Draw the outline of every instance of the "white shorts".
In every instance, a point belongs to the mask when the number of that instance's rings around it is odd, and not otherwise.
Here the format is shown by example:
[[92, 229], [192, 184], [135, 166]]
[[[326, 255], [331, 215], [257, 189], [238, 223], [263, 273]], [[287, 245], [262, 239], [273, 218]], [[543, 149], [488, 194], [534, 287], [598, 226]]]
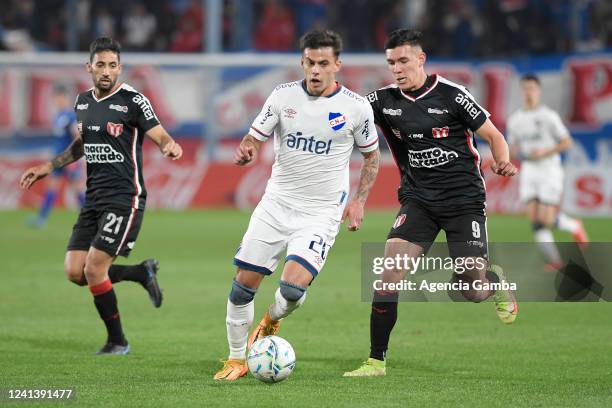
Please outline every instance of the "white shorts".
[[556, 205], [561, 205], [563, 189], [563, 171], [525, 171], [519, 173], [520, 177], [520, 182], [519, 193], [521, 201], [526, 203], [532, 200], [537, 200], [543, 204]]
[[326, 215], [312, 214], [296, 210], [269, 198], [264, 197], [255, 209], [251, 217], [250, 222], [233, 262], [239, 268], [253, 271], [268, 275], [272, 274], [278, 266], [282, 254], [286, 250], [285, 262], [294, 261], [301, 265], [316, 277], [321, 270], [338, 233], [340, 223], [337, 217]]

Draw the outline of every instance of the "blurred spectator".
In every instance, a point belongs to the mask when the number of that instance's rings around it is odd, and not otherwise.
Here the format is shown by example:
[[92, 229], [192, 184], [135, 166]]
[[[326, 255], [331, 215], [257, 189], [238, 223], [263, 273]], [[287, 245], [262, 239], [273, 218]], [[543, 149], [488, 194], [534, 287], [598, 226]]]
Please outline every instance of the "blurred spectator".
[[296, 24], [297, 32], [296, 34], [298, 38], [308, 31], [317, 28], [324, 28], [327, 24], [327, 20], [328, 0], [293, 0], [288, 3], [294, 3], [294, 14], [296, 17]]
[[[533, 55], [570, 52], [578, 50], [595, 50], [612, 47], [612, 0], [310, 0], [223, 0], [223, 15], [221, 24], [223, 49], [249, 49], [252, 40], [254, 50], [298, 51], [297, 38], [306, 31], [319, 27], [328, 27], [343, 35], [345, 51], [354, 52], [380, 51], [385, 38], [390, 31], [400, 27], [416, 28], [424, 32], [429, 56], [460, 58]], [[205, 17], [204, 0], [141, 0], [130, 2], [123, 0], [94, 1], [90, 0], [0, 0], [0, 49], [20, 51], [31, 50], [66, 50], [67, 31], [75, 31], [79, 50], [85, 51], [94, 36], [109, 35], [122, 39], [127, 49], [146, 51], [201, 52], [204, 47]], [[233, 44], [237, 30], [252, 26], [244, 33], [248, 43], [237, 45]], [[238, 16], [254, 16], [250, 23], [233, 20]], [[74, 3], [76, 16], [69, 18], [68, 7]], [[249, 7], [249, 13], [232, 12], [238, 7]]]
[[344, 51], [366, 51], [375, 49], [375, 25], [371, 23], [376, 20], [376, 16], [380, 14], [380, 10], [385, 10], [386, 6], [384, 2], [373, 2], [369, 0], [337, 0], [330, 3], [329, 8], [329, 27], [340, 34], [343, 40], [343, 45]]
[[480, 16], [476, 9], [470, 4], [464, 4], [460, 1], [452, 1], [444, 19], [443, 24], [445, 27], [445, 31], [449, 33], [449, 41], [450, 49], [448, 53], [450, 56], [458, 58], [466, 58], [472, 56], [478, 56], [480, 49], [480, 38], [483, 32], [483, 24]]
[[290, 51], [295, 48], [295, 27], [292, 13], [285, 7], [276, 0], [266, 0], [264, 3], [262, 14], [255, 29], [254, 42], [254, 47], [256, 50], [269, 51]]
[[602, 47], [608, 48], [612, 46], [612, 2], [609, 0], [595, 0], [590, 8], [590, 14], [592, 21], [592, 25], [595, 32], [594, 35], [598, 44]]
[[78, 37], [78, 46], [80, 50], [87, 50], [92, 40], [91, 35], [91, 28], [92, 2], [89, 0], [76, 0], [76, 21], [70, 21], [69, 24], [73, 24]]
[[401, 0], [397, 0], [388, 3], [386, 8], [384, 7], [385, 12], [377, 19], [375, 30], [376, 34], [376, 46], [377, 50], [383, 50], [385, 41], [388, 34], [395, 30], [406, 26], [405, 19], [405, 2]]
[[104, 6], [97, 10], [94, 16], [93, 27], [93, 36], [96, 37], [104, 36], [111, 37], [116, 37], [116, 18], [112, 15], [107, 7]]
[[169, 50], [172, 52], [201, 52], [204, 46], [203, 41], [204, 19], [204, 11], [201, 6], [201, 1], [196, 0], [192, 0], [178, 19], [177, 30], [172, 39]]
[[154, 36], [152, 49], [155, 51], [167, 51], [169, 50], [172, 37], [177, 28], [177, 17], [172, 0], [155, 0], [147, 2], [149, 3], [151, 12], [157, 16], [157, 30]]
[[201, 0], [192, 0], [189, 4], [185, 9], [182, 15], [179, 20], [179, 28], [183, 24], [191, 23], [194, 29], [202, 33], [204, 29], [204, 21], [205, 15]]
[[153, 33], [154, 35], [157, 24], [156, 17], [148, 12], [143, 3], [137, 2], [132, 5], [129, 10], [129, 14], [125, 17], [123, 22], [124, 30], [123, 45], [128, 49], [133, 50], [144, 51], [152, 48]]
[[234, 13], [234, 8], [239, 6], [239, 0], [227, 0], [224, 2], [223, 13], [222, 42], [223, 50], [229, 50], [231, 46], [232, 34], [232, 30], [233, 26], [232, 17]]
[[28, 51], [34, 49], [34, 40], [32, 36], [35, 25], [35, 21], [33, 21], [33, 4], [31, 0], [23, 2], [17, 1], [3, 1], [2, 7], [0, 32], [3, 48], [12, 51]]

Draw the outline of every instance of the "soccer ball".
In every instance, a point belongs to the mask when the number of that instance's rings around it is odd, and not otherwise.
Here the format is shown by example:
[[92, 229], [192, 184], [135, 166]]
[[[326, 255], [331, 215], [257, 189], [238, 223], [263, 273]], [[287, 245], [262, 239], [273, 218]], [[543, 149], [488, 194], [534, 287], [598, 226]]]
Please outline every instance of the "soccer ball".
[[284, 380], [293, 372], [296, 360], [294, 351], [291, 345], [283, 338], [276, 336], [267, 336], [255, 342], [248, 351], [247, 362], [249, 370], [254, 377], [262, 382], [271, 383], [276, 383]]

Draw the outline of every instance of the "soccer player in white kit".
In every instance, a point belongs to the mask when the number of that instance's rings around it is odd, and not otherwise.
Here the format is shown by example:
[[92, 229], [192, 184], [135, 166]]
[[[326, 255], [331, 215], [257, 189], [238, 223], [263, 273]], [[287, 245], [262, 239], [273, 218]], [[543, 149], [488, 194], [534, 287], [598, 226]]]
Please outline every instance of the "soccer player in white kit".
[[[226, 320], [229, 349], [229, 357], [215, 375], [214, 379], [233, 381], [247, 374], [245, 358], [247, 347], [259, 338], [277, 333], [281, 321], [304, 302], [307, 288], [321, 270], [332, 246], [342, 221], [348, 217], [350, 232], [359, 229], [363, 216], [365, 203], [378, 171], [379, 161], [378, 138], [370, 105], [365, 99], [342, 86], [334, 79], [341, 66], [339, 55], [342, 45], [340, 35], [328, 30], [316, 30], [305, 34], [300, 41], [301, 63], [305, 76], [304, 80], [279, 85], [271, 93], [249, 131], [235, 151], [234, 160], [237, 165], [245, 165], [255, 159], [262, 143], [273, 137], [274, 141], [275, 159], [264, 195], [252, 215], [249, 225], [234, 259], [237, 270], [227, 304]], [[284, 266], [274, 301], [248, 340], [248, 332], [254, 317], [254, 296], [264, 276], [272, 274], [278, 265], [285, 250]], [[357, 192], [349, 201], [349, 163], [353, 145], [357, 146], [364, 158]]]
[[519, 192], [521, 201], [526, 204], [527, 214], [531, 222], [536, 240], [547, 260], [545, 270], [554, 271], [562, 266], [561, 259], [551, 229], [558, 228], [571, 233], [575, 241], [582, 245], [589, 241], [581, 221], [570, 217], [559, 210], [562, 199], [564, 174], [561, 162], [560, 152], [568, 149], [572, 144], [571, 136], [557, 112], [540, 103], [541, 91], [539, 78], [531, 74], [521, 77], [521, 88], [523, 100], [523, 107], [511, 115], [507, 124], [508, 139], [513, 156], [519, 158], [522, 162]]

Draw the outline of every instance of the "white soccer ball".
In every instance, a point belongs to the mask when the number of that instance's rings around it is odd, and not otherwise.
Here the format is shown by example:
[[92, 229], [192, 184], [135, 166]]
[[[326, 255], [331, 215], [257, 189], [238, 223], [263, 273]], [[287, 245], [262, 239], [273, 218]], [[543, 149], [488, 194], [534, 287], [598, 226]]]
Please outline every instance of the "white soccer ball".
[[289, 342], [282, 338], [277, 336], [267, 336], [253, 343], [248, 353], [247, 362], [249, 370], [254, 377], [261, 381], [268, 383], [276, 383], [285, 380], [294, 370], [296, 360], [294, 351]]

